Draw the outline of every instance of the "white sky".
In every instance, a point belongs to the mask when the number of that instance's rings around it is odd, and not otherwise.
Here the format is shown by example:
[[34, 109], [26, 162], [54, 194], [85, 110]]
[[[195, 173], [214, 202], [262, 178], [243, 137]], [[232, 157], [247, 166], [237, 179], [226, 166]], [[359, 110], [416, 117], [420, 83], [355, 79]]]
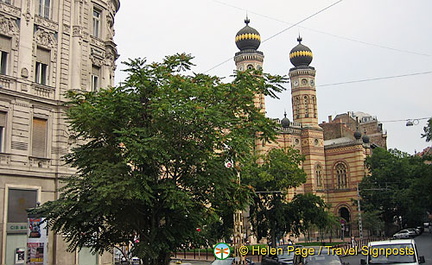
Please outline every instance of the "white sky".
[[[300, 32], [304, 44], [312, 50], [314, 58], [311, 64], [317, 71], [316, 79], [319, 121], [328, 121], [328, 116], [353, 111], [362, 111], [377, 117], [388, 134], [388, 148], [395, 148], [412, 154], [432, 145], [420, 137], [427, 120], [422, 118], [432, 117], [432, 1], [428, 0], [248, 0], [161, 0], [157, 1], [121, 0], [121, 5], [115, 21], [115, 39], [120, 57], [117, 62], [116, 83], [124, 80], [126, 74], [120, 71], [125, 68], [121, 62], [129, 58], [146, 57], [149, 62], [160, 61], [164, 56], [184, 52], [192, 54], [196, 65], [194, 71], [225, 77], [230, 76], [235, 68], [233, 57], [237, 49], [234, 40], [236, 33], [245, 25], [243, 21], [247, 13], [251, 21], [249, 25], [259, 31], [263, 41], [259, 49], [265, 54], [264, 71], [274, 74], [286, 75], [292, 66], [288, 57], [289, 52], [297, 44], [296, 40]], [[290, 89], [280, 94], [280, 100], [266, 100], [267, 115], [272, 118], [282, 118], [285, 110], [292, 121]], [[406, 119], [420, 119], [415, 126], [405, 127]], [[332, 84], [377, 78], [383, 79], [337, 85]], [[396, 78], [386, 77], [404, 76]]]

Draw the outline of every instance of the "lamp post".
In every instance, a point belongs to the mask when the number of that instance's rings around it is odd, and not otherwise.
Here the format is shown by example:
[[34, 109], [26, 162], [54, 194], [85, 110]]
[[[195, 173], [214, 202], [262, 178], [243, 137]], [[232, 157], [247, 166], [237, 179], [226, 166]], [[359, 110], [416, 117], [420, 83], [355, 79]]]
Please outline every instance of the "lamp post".
[[357, 191], [358, 201], [357, 199], [358, 205], [358, 213], [359, 217], [358, 221], [359, 231], [359, 237], [361, 241], [363, 238], [363, 232], [362, 221], [361, 208], [361, 204], [360, 199], [361, 199], [359, 191], [359, 184], [357, 184]]
[[[245, 257], [239, 253], [239, 250], [242, 245], [243, 241], [242, 239], [243, 233], [243, 228], [242, 211], [240, 210], [236, 210], [233, 217], [234, 221], [234, 256], [236, 260], [235, 263], [238, 264], [246, 264], [245, 261]], [[228, 168], [234, 168], [234, 162], [232, 161], [228, 161], [226, 162], [225, 163], [225, 167]], [[237, 182], [239, 186], [241, 182], [240, 174], [240, 170], [238, 169], [237, 169]]]
[[[239, 250], [242, 245], [243, 241], [242, 239], [243, 233], [242, 210], [236, 210], [234, 214], [234, 243], [235, 245], [234, 252], [237, 264], [245, 264], [245, 257], [239, 253]], [[239, 186], [240, 184], [240, 172], [241, 171], [237, 170], [237, 179]]]

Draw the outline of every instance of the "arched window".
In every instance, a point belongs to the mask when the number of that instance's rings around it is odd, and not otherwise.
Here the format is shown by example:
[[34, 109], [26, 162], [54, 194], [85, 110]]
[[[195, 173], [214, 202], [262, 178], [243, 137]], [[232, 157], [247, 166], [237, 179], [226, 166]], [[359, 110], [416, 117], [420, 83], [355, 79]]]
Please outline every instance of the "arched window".
[[322, 187], [323, 186], [322, 173], [322, 168], [320, 164], [318, 164], [317, 166], [316, 164], [315, 170], [317, 185], [318, 187]]
[[347, 188], [347, 168], [345, 164], [343, 163], [339, 163], [335, 166], [336, 180], [336, 188], [338, 189], [342, 189]]

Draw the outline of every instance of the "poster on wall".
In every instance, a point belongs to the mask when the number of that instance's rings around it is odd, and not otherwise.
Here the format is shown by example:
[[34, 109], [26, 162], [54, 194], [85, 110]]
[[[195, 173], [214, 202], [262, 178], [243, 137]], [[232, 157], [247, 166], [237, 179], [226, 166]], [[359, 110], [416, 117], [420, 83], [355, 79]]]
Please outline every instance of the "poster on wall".
[[44, 263], [44, 243], [28, 243], [28, 260], [27, 264], [32, 265], [43, 265]]
[[28, 218], [28, 229], [27, 252], [27, 265], [46, 265], [48, 261], [47, 252], [47, 231], [46, 224], [43, 218]]
[[29, 238], [41, 238], [41, 222], [43, 221], [42, 218], [29, 218], [29, 226], [28, 224], [29, 232]]
[[21, 264], [25, 264], [25, 249], [23, 248], [16, 248], [15, 253], [15, 265]]

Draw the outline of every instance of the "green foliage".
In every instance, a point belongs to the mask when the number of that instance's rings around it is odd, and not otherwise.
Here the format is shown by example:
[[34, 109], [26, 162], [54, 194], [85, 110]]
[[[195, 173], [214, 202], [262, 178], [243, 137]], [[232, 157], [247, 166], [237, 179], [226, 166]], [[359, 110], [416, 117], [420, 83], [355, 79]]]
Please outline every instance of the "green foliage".
[[430, 142], [432, 139], [432, 119], [431, 117], [428, 121], [428, 125], [423, 128], [425, 133], [420, 136], [423, 138], [425, 138], [426, 142]]
[[222, 237], [227, 234], [211, 234], [224, 226], [228, 226], [234, 210], [245, 208], [249, 199], [251, 188], [238, 184], [236, 170], [224, 168], [224, 162], [235, 156], [238, 162], [247, 159], [252, 152], [256, 140], [267, 141], [274, 140], [276, 124], [265, 116], [253, 103], [255, 93], [271, 95], [284, 88], [278, 82], [285, 82], [283, 77], [266, 75], [258, 71], [237, 72], [233, 83], [224, 83], [218, 77], [190, 72], [192, 57], [183, 53], [166, 57], [162, 63], [147, 63], [143, 58], [127, 61], [129, 75], [123, 85], [94, 92], [71, 91], [68, 95], [70, 100], [67, 113], [71, 131], [78, 140], [78, 144], [66, 158], [66, 162], [76, 169], [76, 174], [66, 178], [58, 200], [45, 203], [33, 212], [46, 217], [53, 231], [63, 234], [71, 251], [88, 245], [95, 253], [109, 250], [115, 245], [127, 245], [133, 242], [132, 255], [142, 258], [145, 264], [167, 264], [171, 251], [190, 244], [210, 244], [211, 240]]
[[242, 174], [242, 181], [252, 186], [257, 192], [264, 191], [285, 191], [290, 188], [298, 186], [306, 182], [306, 174], [300, 166], [304, 159], [304, 158], [299, 151], [293, 148], [289, 148], [285, 149], [272, 149], [267, 154], [254, 156], [249, 160], [249, 164], [246, 164]]
[[321, 230], [324, 230], [328, 227], [333, 225], [337, 223], [336, 218], [327, 211], [328, 207], [322, 198], [317, 196], [310, 193], [304, 194], [296, 194], [290, 204], [290, 210], [289, 214], [295, 216], [295, 221], [292, 226], [291, 231], [297, 235], [300, 235], [300, 233], [305, 233], [314, 226]]
[[[376, 210], [370, 210], [372, 211], [367, 211], [363, 213], [362, 214], [362, 224], [363, 228], [369, 231], [369, 236], [373, 235], [378, 236], [380, 235], [383, 230], [384, 232], [384, 223], [381, 217], [381, 215], [380, 211]], [[356, 221], [358, 222], [358, 218]]]
[[431, 165], [426, 163], [423, 158], [416, 156], [411, 156], [396, 150], [387, 151], [380, 148], [376, 148], [371, 156], [367, 158], [366, 163], [371, 173], [371, 175], [364, 178], [359, 187], [361, 191], [362, 200], [362, 209], [368, 212], [380, 211], [380, 218], [386, 223], [386, 232], [389, 233], [391, 225], [397, 225], [400, 227], [417, 225], [421, 223], [427, 211], [431, 209], [431, 205], [432, 173]]
[[254, 157], [250, 160], [250, 164], [245, 165], [242, 175], [242, 182], [250, 185], [255, 191], [255, 195], [250, 210], [251, 222], [258, 240], [262, 238], [269, 238], [273, 245], [286, 233], [294, 233], [298, 235], [307, 231], [313, 226], [323, 229], [331, 223], [331, 218], [326, 209], [327, 207], [321, 198], [312, 194], [299, 194], [294, 197], [291, 202], [288, 202], [287, 191], [289, 188], [296, 187], [306, 182], [306, 174], [300, 165], [305, 160], [298, 150], [291, 148], [285, 149], [272, 149], [267, 154]]

